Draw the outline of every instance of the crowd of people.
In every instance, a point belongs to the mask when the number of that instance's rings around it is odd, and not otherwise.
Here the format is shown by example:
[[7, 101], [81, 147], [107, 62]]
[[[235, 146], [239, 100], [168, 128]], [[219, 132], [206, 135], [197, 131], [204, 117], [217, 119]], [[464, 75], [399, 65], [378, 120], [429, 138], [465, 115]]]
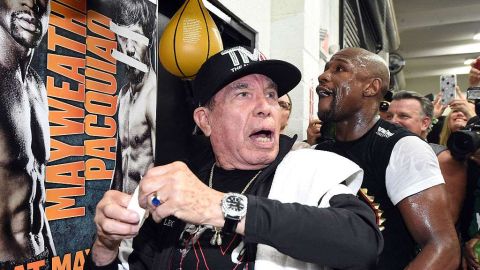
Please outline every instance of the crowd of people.
[[[480, 264], [474, 252], [475, 244], [480, 241], [480, 230], [463, 230], [479, 207], [466, 211], [466, 205], [476, 201], [468, 195], [469, 182], [478, 181], [469, 172], [479, 166], [480, 150], [462, 160], [455, 159], [442, 140], [443, 132], [438, 141], [427, 143], [427, 136], [441, 114], [447, 114], [443, 127], [451, 133], [466, 126], [468, 120], [475, 118], [475, 109], [458, 88], [458, 98], [445, 107], [412, 91], [395, 92], [390, 102], [385, 103], [384, 98], [389, 89], [390, 77], [388, 66], [381, 56], [360, 48], [346, 48], [333, 55], [318, 78], [318, 117], [309, 121], [306, 139], [300, 147], [295, 139], [283, 134], [292, 110], [292, 100], [288, 94], [301, 80], [300, 71], [290, 63], [280, 60], [261, 60], [255, 48], [235, 47], [216, 54], [204, 63], [194, 81], [193, 95], [198, 106], [193, 113], [193, 119], [202, 133], [197, 149], [187, 163], [177, 162], [148, 169], [133, 195], [114, 190], [108, 191], [97, 206], [95, 219], [97, 235], [85, 265], [86, 269], [424, 269], [480, 269]], [[127, 260], [120, 260], [119, 248], [123, 240], [132, 238], [134, 243]], [[480, 72], [472, 63], [470, 85], [480, 85]], [[322, 126], [335, 126], [333, 136], [324, 136]]]

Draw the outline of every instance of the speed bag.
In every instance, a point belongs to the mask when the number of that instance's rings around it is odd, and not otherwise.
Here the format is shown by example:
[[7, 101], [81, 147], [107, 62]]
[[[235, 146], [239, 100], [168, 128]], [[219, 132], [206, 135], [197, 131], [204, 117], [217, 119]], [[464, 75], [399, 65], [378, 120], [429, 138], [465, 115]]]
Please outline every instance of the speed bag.
[[215, 23], [201, 0], [186, 0], [179, 10], [173, 16], [165, 28], [159, 44], [159, 59], [164, 68], [169, 72], [178, 77], [185, 79], [192, 79], [197, 73], [203, 63], [210, 57], [223, 49], [223, 45], [219, 31]]

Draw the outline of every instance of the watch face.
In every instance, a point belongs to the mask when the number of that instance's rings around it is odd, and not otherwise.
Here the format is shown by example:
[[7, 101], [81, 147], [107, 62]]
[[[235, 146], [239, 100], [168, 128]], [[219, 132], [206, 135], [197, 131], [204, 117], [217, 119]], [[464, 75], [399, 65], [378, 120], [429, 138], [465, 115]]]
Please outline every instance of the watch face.
[[246, 213], [246, 205], [247, 207], [246, 197], [242, 195], [236, 194], [230, 194], [226, 196], [225, 196], [222, 207], [225, 215], [234, 218], [239, 218], [243, 217]]
[[243, 201], [241, 197], [234, 196], [230, 196], [226, 198], [226, 202], [228, 206], [227, 206], [230, 210], [238, 212], [242, 211], [245, 207], [243, 203]]

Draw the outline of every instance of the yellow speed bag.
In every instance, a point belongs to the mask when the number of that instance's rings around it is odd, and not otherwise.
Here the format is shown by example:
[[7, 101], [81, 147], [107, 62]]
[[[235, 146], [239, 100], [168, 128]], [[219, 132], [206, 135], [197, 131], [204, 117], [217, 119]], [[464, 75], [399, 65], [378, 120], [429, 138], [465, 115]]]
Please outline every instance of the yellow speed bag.
[[197, 73], [201, 66], [209, 57], [222, 50], [223, 46], [219, 31], [208, 11], [201, 0], [186, 0], [182, 6], [174, 15], [164, 30], [159, 45], [159, 54], [160, 62], [166, 70], [176, 76], [187, 79], [193, 78]]

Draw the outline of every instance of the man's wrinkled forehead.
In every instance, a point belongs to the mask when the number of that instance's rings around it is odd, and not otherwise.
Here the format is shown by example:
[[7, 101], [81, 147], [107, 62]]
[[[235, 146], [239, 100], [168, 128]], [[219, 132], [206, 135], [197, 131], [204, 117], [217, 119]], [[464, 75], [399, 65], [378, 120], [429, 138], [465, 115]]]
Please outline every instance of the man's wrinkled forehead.
[[235, 90], [249, 89], [253, 89], [257, 84], [254, 83], [255, 76], [256, 77], [258, 77], [265, 81], [264, 85], [266, 85], [266, 89], [273, 89], [278, 92], [277, 84], [270, 78], [264, 75], [258, 74], [250, 74], [233, 81], [225, 86], [212, 97], [212, 99], [216, 99], [219, 96]]
[[249, 74], [234, 81], [230, 83], [225, 87], [227, 88], [240, 89], [252, 88], [256, 86], [256, 84], [254, 84], [255, 79], [258, 78], [262, 81], [265, 86], [266, 89], [273, 89], [277, 90], [277, 84], [269, 77], [264, 75], [258, 74]]

